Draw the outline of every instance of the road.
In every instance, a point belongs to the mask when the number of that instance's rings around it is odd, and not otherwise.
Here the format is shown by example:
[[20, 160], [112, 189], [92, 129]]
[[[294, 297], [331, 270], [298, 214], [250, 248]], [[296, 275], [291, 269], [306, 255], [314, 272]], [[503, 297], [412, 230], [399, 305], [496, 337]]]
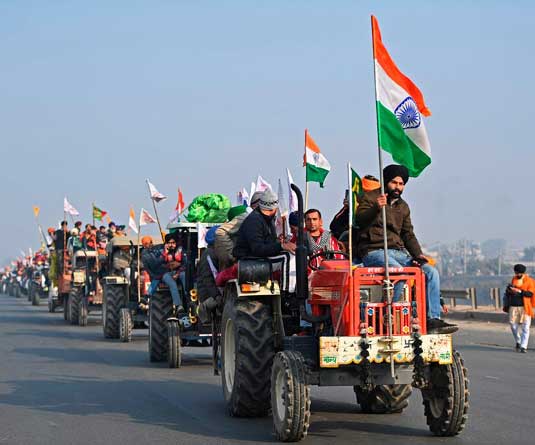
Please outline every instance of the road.
[[[0, 444], [138, 444], [147, 443], [170, 444], [256, 444], [275, 443], [270, 418], [254, 419], [229, 418], [225, 413], [219, 378], [212, 375], [209, 348], [186, 348], [182, 369], [175, 370], [149, 362], [147, 350], [147, 331], [135, 331], [133, 342], [128, 344], [103, 339], [99, 316], [90, 316], [90, 325], [84, 328], [65, 324], [61, 313], [49, 314], [44, 304], [34, 308], [25, 301], [0, 294]], [[360, 413], [351, 388], [313, 388], [312, 423], [305, 444], [385, 444], [452, 444], [511, 443], [516, 445], [532, 443], [535, 367], [535, 353], [519, 354], [512, 351], [510, 334], [506, 325], [463, 322], [455, 341], [469, 368], [471, 403], [469, 422], [464, 432], [456, 438], [433, 438], [427, 430], [420, 395], [416, 390], [405, 413], [393, 415], [365, 415]]]

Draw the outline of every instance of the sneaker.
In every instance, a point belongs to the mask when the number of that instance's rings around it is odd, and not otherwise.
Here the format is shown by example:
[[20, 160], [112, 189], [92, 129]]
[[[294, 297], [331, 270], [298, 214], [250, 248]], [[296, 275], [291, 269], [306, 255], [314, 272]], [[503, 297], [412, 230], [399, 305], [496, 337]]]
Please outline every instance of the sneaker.
[[520, 349], [521, 354], [522, 353], [527, 353], [527, 349], [522, 347]]
[[436, 319], [427, 319], [427, 332], [430, 334], [450, 334], [455, 332], [458, 330], [458, 326], [451, 324], [447, 323], [440, 319], [434, 318]]
[[517, 353], [518, 352], [519, 352], [521, 348], [519, 343], [516, 343], [515, 349]]

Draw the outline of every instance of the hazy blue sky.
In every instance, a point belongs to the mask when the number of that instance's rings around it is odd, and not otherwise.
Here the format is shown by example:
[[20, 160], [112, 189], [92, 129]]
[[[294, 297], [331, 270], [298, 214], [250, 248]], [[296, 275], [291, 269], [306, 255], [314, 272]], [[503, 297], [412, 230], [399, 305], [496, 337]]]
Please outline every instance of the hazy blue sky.
[[398, 66], [419, 85], [433, 114], [426, 122], [431, 141], [433, 163], [420, 177], [409, 182], [405, 196], [411, 206], [417, 234], [423, 242], [503, 237], [519, 243], [533, 244], [535, 152], [530, 134], [533, 128], [535, 29], [535, 2], [461, 1], [189, 1], [0, 1], [0, 193], [2, 216], [0, 223], [0, 260], [39, 243], [31, 207], [40, 204], [42, 226], [55, 225], [62, 216], [62, 201], [65, 194], [82, 213], [84, 221], [89, 220], [91, 201], [110, 212], [116, 222], [127, 222], [129, 205], [150, 207], [143, 178], [149, 177], [171, 199], [161, 204], [161, 214], [165, 219], [175, 205], [177, 185], [182, 187], [187, 201], [204, 192], [222, 192], [232, 197], [260, 173], [274, 184], [288, 166], [302, 183], [303, 130], [307, 127], [333, 166], [324, 190], [312, 184], [311, 205], [322, 209], [328, 222], [338, 207], [346, 187], [346, 163], [349, 159], [360, 173], [378, 175], [369, 17], [372, 12], [379, 18], [384, 40]]

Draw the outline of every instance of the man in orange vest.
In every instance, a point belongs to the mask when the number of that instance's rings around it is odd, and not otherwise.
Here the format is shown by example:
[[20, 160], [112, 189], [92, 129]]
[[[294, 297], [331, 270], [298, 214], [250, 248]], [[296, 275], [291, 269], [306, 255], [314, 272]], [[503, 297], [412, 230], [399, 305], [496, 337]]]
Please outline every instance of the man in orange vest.
[[510, 325], [516, 344], [515, 348], [517, 352], [526, 353], [529, 339], [531, 319], [533, 315], [535, 303], [535, 281], [526, 274], [526, 266], [517, 263], [514, 267], [514, 276], [506, 291], [504, 301], [504, 311], [508, 312]]

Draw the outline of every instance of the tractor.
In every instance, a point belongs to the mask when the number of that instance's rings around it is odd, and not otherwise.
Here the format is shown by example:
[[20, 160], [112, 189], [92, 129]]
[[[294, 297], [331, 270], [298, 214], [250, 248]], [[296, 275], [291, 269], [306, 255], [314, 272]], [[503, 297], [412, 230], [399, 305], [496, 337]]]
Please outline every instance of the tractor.
[[63, 314], [65, 321], [70, 322], [69, 301], [69, 296], [71, 291], [73, 275], [70, 266], [70, 260], [66, 250], [63, 251], [63, 256], [59, 255], [57, 251], [52, 251], [50, 255], [50, 261], [49, 280], [50, 282], [48, 294], [48, 310], [50, 313], [54, 313], [57, 307], [63, 307]]
[[[389, 281], [384, 268], [367, 268], [353, 266], [348, 259], [328, 259], [341, 252], [320, 252], [325, 259], [307, 277], [312, 257], [308, 261], [303, 232], [303, 199], [299, 188], [292, 186], [298, 197], [300, 226], [295, 258], [296, 272], [296, 291], [291, 293], [281, 286], [271, 259], [241, 259], [238, 264], [238, 277], [226, 285], [224, 308], [221, 321], [221, 371], [223, 392], [228, 412], [233, 416], [264, 416], [271, 412], [277, 439], [287, 442], [305, 439], [310, 423], [311, 411], [310, 386], [352, 386], [363, 413], [399, 413], [406, 409], [413, 387], [422, 391], [425, 416], [430, 430], [435, 436], [453, 436], [462, 431], [468, 418], [469, 398], [467, 372], [460, 354], [453, 350], [452, 334], [428, 334], [426, 324], [426, 301], [425, 278], [419, 267], [389, 268]], [[404, 291], [402, 299], [393, 303], [390, 296], [394, 283], [401, 283]], [[310, 326], [300, 327], [304, 320]]]
[[81, 249], [75, 252], [72, 257], [72, 284], [68, 299], [68, 311], [70, 323], [74, 325], [87, 326], [88, 322], [88, 316], [90, 311], [101, 307], [102, 303], [102, 288], [98, 279], [99, 259], [98, 251]]
[[[149, 356], [151, 362], [161, 362], [167, 360], [170, 368], [180, 368], [182, 359], [182, 346], [188, 344], [195, 344], [207, 347], [211, 342], [212, 336], [212, 324], [203, 324], [197, 316], [198, 299], [195, 287], [196, 267], [197, 260], [200, 256], [200, 250], [198, 246], [198, 239], [197, 224], [193, 223], [179, 222], [166, 226], [170, 231], [176, 233], [183, 250], [183, 271], [177, 282], [186, 314], [179, 319], [173, 316], [173, 304], [171, 294], [168, 287], [164, 283], [160, 283], [154, 294], [150, 297], [149, 314]], [[208, 227], [216, 224], [202, 224]]]
[[130, 342], [132, 338], [132, 329], [146, 328], [148, 324], [148, 287], [150, 283], [147, 272], [140, 268], [138, 273], [138, 240], [133, 237], [115, 237], [107, 244], [107, 260], [102, 278], [103, 290], [102, 323], [105, 338], [115, 339], [119, 338], [122, 342]]

